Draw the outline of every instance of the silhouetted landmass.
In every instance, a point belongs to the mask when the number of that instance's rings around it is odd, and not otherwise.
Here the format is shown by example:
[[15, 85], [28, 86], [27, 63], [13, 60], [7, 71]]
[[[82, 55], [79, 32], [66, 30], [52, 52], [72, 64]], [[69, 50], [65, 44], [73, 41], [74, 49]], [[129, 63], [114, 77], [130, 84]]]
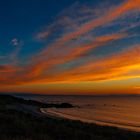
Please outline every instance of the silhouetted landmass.
[[[93, 124], [83, 123], [79, 121], [74, 121], [70, 120], [60, 119], [51, 118], [43, 116], [40, 114], [36, 115], [32, 112], [28, 111], [24, 111], [17, 108], [15, 106], [21, 107], [25, 106], [25, 110], [31, 107], [32, 106], [36, 108], [41, 107], [51, 107], [55, 105], [53, 104], [44, 104], [40, 102], [30, 100], [26, 100], [7, 95], [0, 95], [0, 140], [140, 140], [140, 133], [132, 132], [112, 127], [102, 126], [97, 125]], [[56, 107], [69, 107], [73, 106], [67, 103], [63, 103], [65, 104], [59, 104], [58, 106], [55, 104]]]
[[29, 105], [36, 106], [44, 108], [52, 107], [61, 108], [70, 108], [74, 107], [72, 104], [68, 103], [63, 103], [57, 104], [59, 103], [56, 104], [52, 103], [48, 104], [50, 103], [44, 103], [37, 101], [31, 100], [27, 100], [20, 98], [9, 95], [0, 95], [0, 104], [5, 104], [5, 103], [13, 105], [14, 104], [20, 104]]

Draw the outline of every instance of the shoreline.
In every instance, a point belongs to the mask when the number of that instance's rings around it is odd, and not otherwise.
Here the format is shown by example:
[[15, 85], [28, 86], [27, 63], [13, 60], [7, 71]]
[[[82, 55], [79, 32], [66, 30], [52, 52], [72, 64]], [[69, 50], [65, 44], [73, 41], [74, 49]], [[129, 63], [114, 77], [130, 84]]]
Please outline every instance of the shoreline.
[[91, 120], [77, 117], [70, 114], [67, 114], [66, 112], [66, 114], [59, 111], [57, 110], [59, 109], [53, 108], [40, 108], [40, 112], [49, 117], [56, 119], [60, 119], [64, 120], [62, 119], [68, 120], [79, 121], [83, 123], [86, 123], [90, 125], [90, 124], [94, 124], [100, 126], [104, 126], [117, 128], [125, 131], [129, 131], [137, 133], [140, 133], [140, 127], [138, 126], [133, 126], [128, 124], [124, 124], [124, 125], [120, 123], [110, 122], [106, 122], [102, 120]]
[[[56, 105], [58, 108], [58, 105], [54, 104], [43, 104], [39, 102], [28, 100], [28, 101], [10, 96], [0, 96], [0, 124], [1, 122], [0, 131], [0, 136], [2, 140], [28, 140], [80, 140], [96, 140], [94, 139], [103, 140], [140, 140], [140, 133], [135, 132], [122, 129], [118, 129], [117, 127], [111, 127], [104, 125], [100, 125], [96, 123], [87, 123], [87, 121], [77, 121], [80, 119], [71, 118], [71, 121], [69, 116], [64, 116], [63, 114], [59, 114], [59, 115], [51, 111], [51, 110], [55, 109], [56, 111]], [[67, 115], [69, 114], [69, 110], [68, 109]], [[61, 109], [65, 111], [66, 108]], [[57, 110], [61, 110], [60, 108]], [[50, 106], [52, 107], [47, 107]]]

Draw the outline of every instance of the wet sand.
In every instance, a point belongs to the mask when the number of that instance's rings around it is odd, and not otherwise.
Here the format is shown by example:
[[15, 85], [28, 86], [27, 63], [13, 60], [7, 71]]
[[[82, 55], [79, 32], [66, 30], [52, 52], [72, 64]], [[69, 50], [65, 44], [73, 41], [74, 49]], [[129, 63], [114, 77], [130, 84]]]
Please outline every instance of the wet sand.
[[64, 119], [77, 120], [83, 122], [89, 123], [93, 123], [99, 125], [106, 126], [110, 126], [119, 128], [132, 131], [139, 132], [140, 132], [140, 128], [139, 125], [135, 125], [135, 126], [130, 123], [121, 122], [120, 120], [120, 122], [110, 121], [104, 120], [100, 118], [94, 118], [93, 120], [92, 116], [89, 120], [89, 118], [85, 116], [83, 118], [83, 114], [81, 117], [80, 112], [78, 115], [72, 112], [74, 112], [73, 110], [75, 109], [64, 109], [48, 108], [41, 108], [40, 111], [44, 114], [50, 117], [52, 117], [58, 119]]

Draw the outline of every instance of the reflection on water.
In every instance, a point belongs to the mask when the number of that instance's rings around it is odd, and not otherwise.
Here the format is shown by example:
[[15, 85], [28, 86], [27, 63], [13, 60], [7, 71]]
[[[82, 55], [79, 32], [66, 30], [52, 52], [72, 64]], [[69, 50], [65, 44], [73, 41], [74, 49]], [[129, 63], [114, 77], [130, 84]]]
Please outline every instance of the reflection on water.
[[68, 109], [46, 109], [42, 110], [42, 111], [50, 113], [54, 115], [55, 115], [67, 118], [79, 120], [87, 122], [92, 122], [100, 124], [115, 126], [125, 128], [131, 129], [140, 132], [140, 96], [109, 96], [105, 97], [105, 96], [98, 97], [92, 96], [35, 96], [30, 98], [45, 102], [53, 103], [68, 102], [77, 106], [79, 107]]

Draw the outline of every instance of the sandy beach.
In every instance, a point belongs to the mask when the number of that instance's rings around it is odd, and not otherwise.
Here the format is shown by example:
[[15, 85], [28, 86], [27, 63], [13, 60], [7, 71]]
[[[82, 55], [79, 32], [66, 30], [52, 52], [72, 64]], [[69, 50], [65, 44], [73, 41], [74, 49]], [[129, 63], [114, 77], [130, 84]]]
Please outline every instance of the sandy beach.
[[108, 122], [104, 120], [96, 119], [89, 119], [85, 117], [81, 117], [79, 113], [79, 115], [77, 115], [72, 112], [73, 108], [71, 109], [65, 109], [49, 108], [40, 108], [40, 112], [50, 117], [57, 119], [64, 119], [75, 120], [80, 121], [86, 123], [91, 123], [103, 126], [108, 126], [115, 127], [127, 130], [138, 132], [140, 132], [140, 127], [136, 125], [137, 126], [133, 126], [130, 124], [124, 123], [124, 125], [121, 121], [120, 124], [118, 121], [118, 123], [114, 121], [113, 123], [113, 121], [111, 122], [108, 121]]

